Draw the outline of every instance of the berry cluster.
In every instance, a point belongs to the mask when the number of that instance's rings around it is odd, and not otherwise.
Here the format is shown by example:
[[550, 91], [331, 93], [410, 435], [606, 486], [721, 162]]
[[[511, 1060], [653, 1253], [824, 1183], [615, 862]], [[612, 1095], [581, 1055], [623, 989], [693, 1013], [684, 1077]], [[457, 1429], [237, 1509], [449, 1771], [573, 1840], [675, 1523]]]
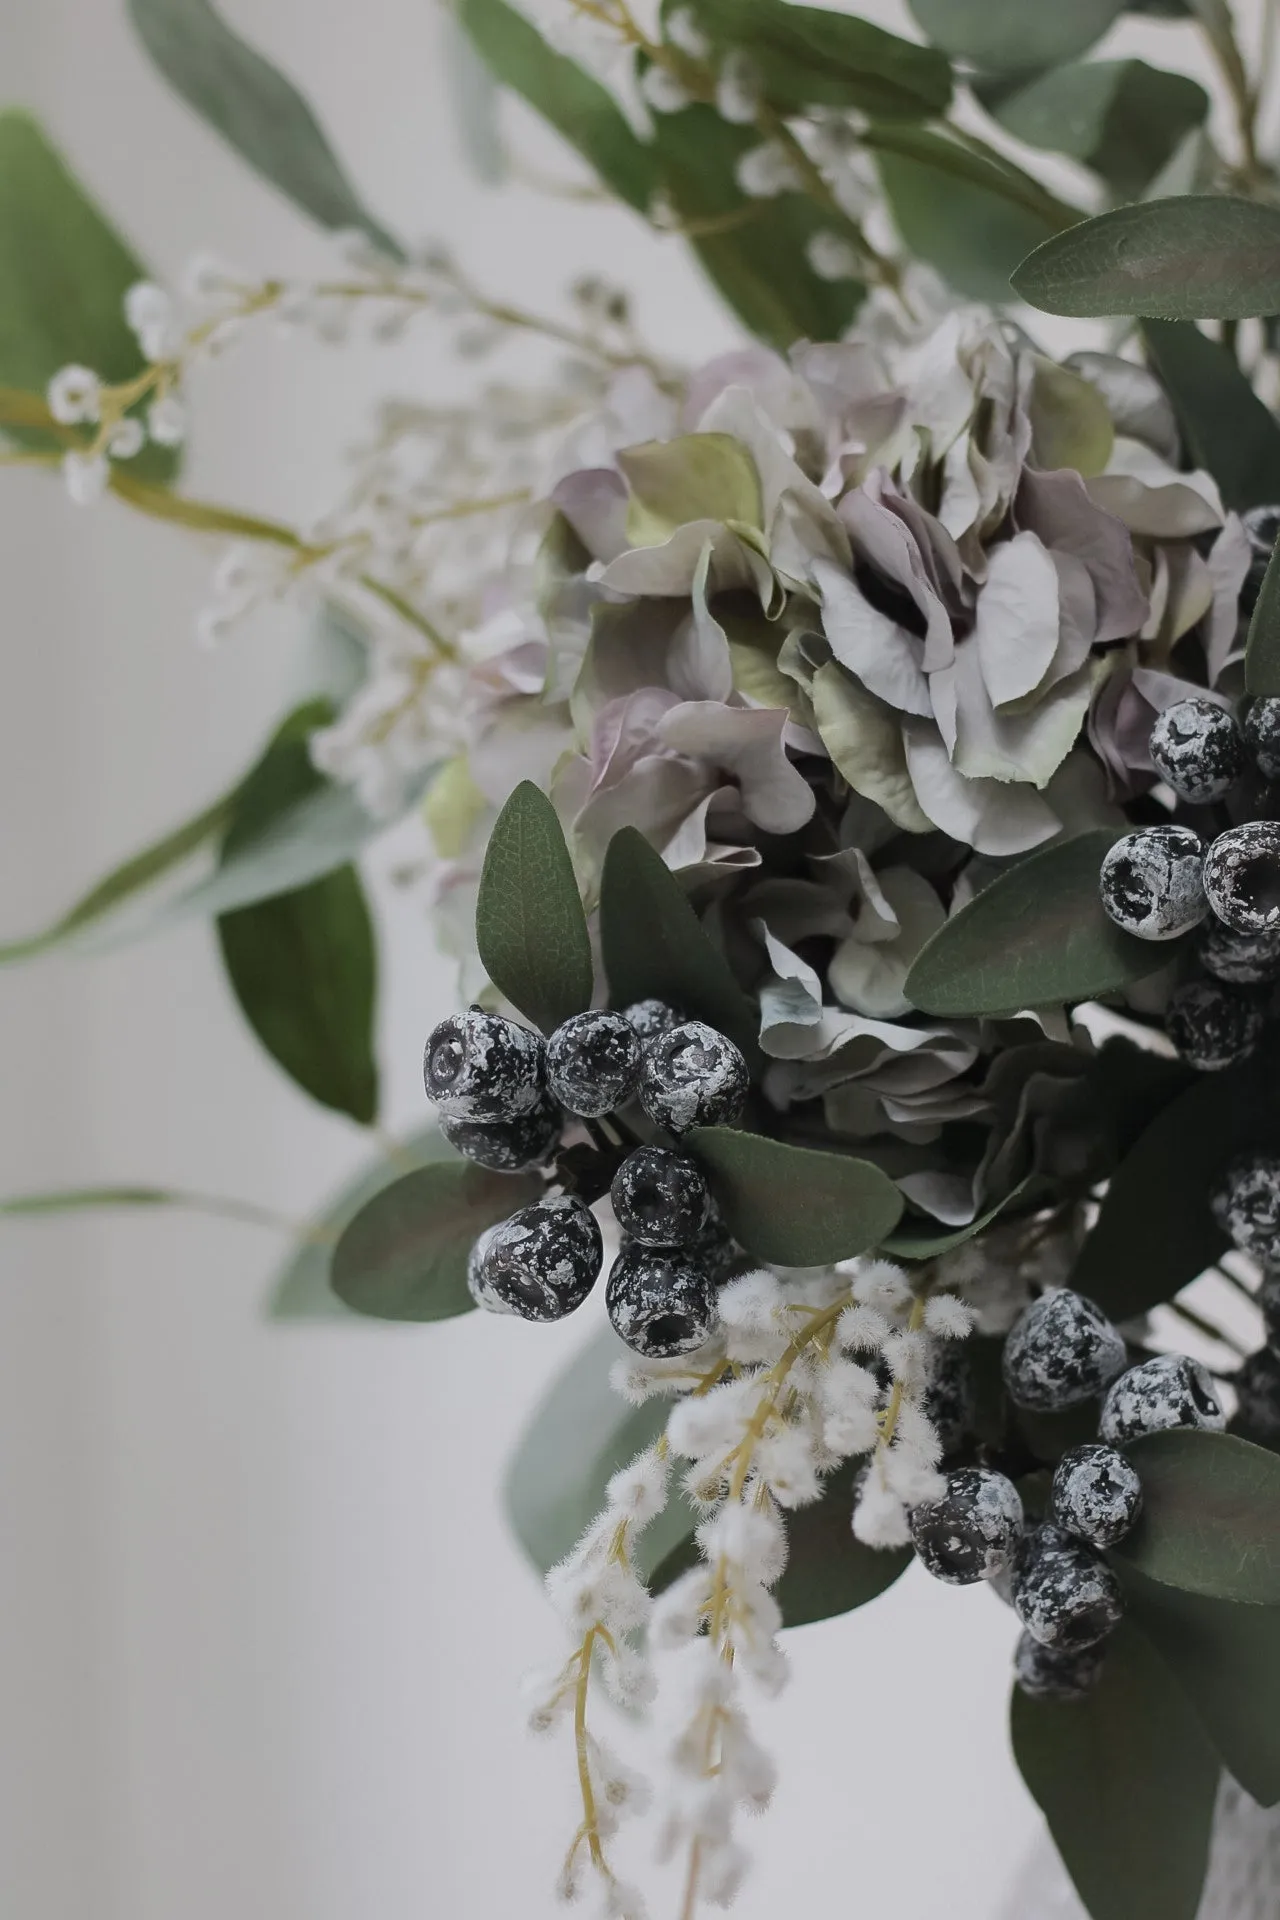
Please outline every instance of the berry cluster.
[[1280, 698], [1254, 699], [1241, 720], [1217, 700], [1196, 696], [1164, 709], [1151, 730], [1149, 749], [1153, 767], [1184, 809], [1221, 809], [1230, 798], [1233, 808], [1207, 844], [1198, 824], [1177, 821], [1141, 827], [1119, 839], [1104, 859], [1100, 879], [1101, 901], [1110, 918], [1129, 933], [1149, 941], [1173, 940], [1198, 927], [1195, 974], [1176, 988], [1165, 1009], [1166, 1030], [1183, 1058], [1197, 1070], [1221, 1070], [1248, 1056], [1257, 1045], [1267, 1012], [1267, 993], [1280, 978], [1280, 821], [1267, 817], [1245, 817], [1274, 807], [1270, 783], [1280, 780]]
[[1014, 1660], [1018, 1686], [1035, 1697], [1069, 1700], [1086, 1694], [1100, 1675], [1105, 1641], [1123, 1618], [1121, 1583], [1103, 1555], [1125, 1538], [1141, 1517], [1143, 1494], [1139, 1475], [1123, 1448], [1144, 1434], [1179, 1427], [1222, 1429], [1226, 1419], [1206, 1370], [1185, 1355], [1157, 1355], [1131, 1365], [1123, 1337], [1093, 1302], [1065, 1288], [1044, 1295], [1024, 1312], [1007, 1339], [1003, 1361], [1004, 1386], [1012, 1406], [1030, 1414], [1061, 1413], [1099, 1400], [1099, 1439], [1067, 1450], [1056, 1467], [1045, 1515], [1031, 1522], [1014, 1479], [987, 1466], [963, 1467], [949, 1473], [943, 1497], [913, 1508], [910, 1527], [917, 1555], [930, 1573], [949, 1584], [964, 1585], [987, 1579], [1012, 1604], [1024, 1629]]
[[[590, 1205], [608, 1189], [621, 1240], [606, 1283], [606, 1309], [617, 1333], [632, 1349], [652, 1359], [677, 1356], [706, 1344], [718, 1322], [718, 1288], [740, 1262], [740, 1253], [716, 1211], [701, 1169], [675, 1143], [695, 1126], [734, 1124], [741, 1115], [749, 1085], [745, 1059], [731, 1040], [704, 1022], [686, 1020], [663, 1002], [647, 999], [622, 1012], [590, 1011], [571, 1016], [546, 1040], [528, 1028], [475, 1007], [438, 1024], [427, 1043], [423, 1078], [447, 1139], [465, 1156], [494, 1171], [513, 1172], [549, 1168], [549, 1192], [479, 1236], [469, 1260], [468, 1283], [478, 1306], [532, 1320], [557, 1320], [580, 1307], [599, 1279], [605, 1259], [604, 1236]], [[576, 1125], [587, 1134], [591, 1181], [585, 1187], [564, 1148], [566, 1131]], [[657, 1135], [643, 1144], [627, 1116]]]

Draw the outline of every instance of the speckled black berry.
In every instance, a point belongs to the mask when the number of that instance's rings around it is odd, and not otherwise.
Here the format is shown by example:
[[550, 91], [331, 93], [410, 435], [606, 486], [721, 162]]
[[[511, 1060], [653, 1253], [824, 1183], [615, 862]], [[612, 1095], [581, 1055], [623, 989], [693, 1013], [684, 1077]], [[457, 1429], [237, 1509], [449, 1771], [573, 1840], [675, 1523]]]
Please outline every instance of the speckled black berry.
[[706, 1272], [717, 1288], [731, 1277], [755, 1264], [731, 1235], [713, 1200], [708, 1205], [707, 1217], [701, 1230], [683, 1251], [697, 1265]]
[[1013, 1587], [1014, 1608], [1024, 1627], [1041, 1645], [1068, 1653], [1097, 1645], [1118, 1626], [1123, 1616], [1123, 1598], [1118, 1578], [1091, 1548], [1054, 1525], [1045, 1524], [1026, 1540], [1015, 1564]]
[[1099, 1396], [1126, 1365], [1124, 1341], [1105, 1314], [1090, 1299], [1063, 1288], [1045, 1295], [1023, 1313], [1008, 1337], [1003, 1356], [1004, 1381], [1011, 1400], [1020, 1408], [1040, 1412], [1057, 1412]]
[[719, 1324], [715, 1285], [706, 1271], [682, 1252], [650, 1249], [632, 1244], [619, 1253], [611, 1269], [606, 1288], [606, 1308], [615, 1331], [627, 1345], [648, 1358], [667, 1358], [690, 1352], [705, 1344]]
[[1179, 1428], [1222, 1430], [1227, 1422], [1207, 1369], [1185, 1355], [1167, 1354], [1151, 1358], [1128, 1370], [1110, 1387], [1101, 1411], [1099, 1430], [1103, 1440], [1119, 1446], [1146, 1433]]
[[643, 1046], [682, 1022], [683, 1016], [668, 1003], [656, 998], [649, 998], [631, 1004], [624, 1011], [624, 1016], [629, 1022]]
[[577, 1198], [565, 1195], [541, 1200], [519, 1210], [492, 1235], [478, 1264], [474, 1293], [492, 1296], [502, 1307], [526, 1319], [545, 1322], [561, 1319], [579, 1307], [593, 1288], [604, 1262], [601, 1230], [593, 1215]]
[[484, 1260], [494, 1241], [507, 1223], [499, 1222], [481, 1231], [473, 1246], [467, 1262], [467, 1281], [468, 1289], [477, 1306], [489, 1312], [511, 1315], [514, 1311], [507, 1301], [499, 1297], [488, 1283], [484, 1273]]
[[1115, 1546], [1133, 1530], [1141, 1513], [1143, 1497], [1141, 1481], [1135, 1468], [1117, 1448], [1099, 1443], [1090, 1443], [1070, 1449], [1058, 1463], [1052, 1485], [1053, 1520], [1066, 1532], [1101, 1550]]
[[1158, 774], [1178, 796], [1194, 804], [1208, 804], [1226, 796], [1246, 769], [1247, 759], [1243, 738], [1230, 710], [1201, 696], [1176, 702], [1161, 713], [1152, 728], [1149, 744], [1150, 757]]
[[1250, 706], [1243, 723], [1243, 732], [1246, 745], [1263, 777], [1270, 782], [1280, 781], [1280, 698], [1269, 696], [1256, 699]]
[[1100, 872], [1100, 896], [1103, 907], [1111, 919], [1124, 930], [1145, 940], [1160, 941], [1176, 938], [1198, 924], [1207, 910], [1202, 878], [1203, 848], [1199, 835], [1187, 828], [1174, 825], [1159, 825], [1139, 829], [1120, 838], [1105, 855]]
[[1210, 1199], [1214, 1219], [1236, 1247], [1267, 1265], [1280, 1265], [1280, 1157], [1260, 1153], [1240, 1157], [1232, 1162]]
[[1237, 1394], [1238, 1408], [1232, 1428], [1254, 1444], [1280, 1451], [1280, 1357], [1269, 1348], [1263, 1348], [1249, 1357], [1231, 1380]]
[[689, 1021], [675, 1026], [648, 1044], [643, 1053], [640, 1087], [641, 1102], [651, 1121], [678, 1135], [696, 1126], [731, 1125], [740, 1115], [748, 1092], [749, 1078], [744, 1057], [731, 1040], [703, 1022]]
[[1017, 1645], [1014, 1662], [1015, 1684], [1029, 1698], [1060, 1703], [1073, 1703], [1087, 1698], [1099, 1681], [1105, 1659], [1105, 1643], [1100, 1641], [1083, 1648], [1061, 1649], [1044, 1645], [1029, 1632], [1024, 1631]]
[[1251, 553], [1250, 568], [1240, 594], [1241, 609], [1246, 613], [1251, 613], [1256, 605], [1280, 528], [1280, 506], [1264, 504], [1247, 509], [1241, 516]]
[[623, 1015], [597, 1009], [573, 1016], [556, 1030], [547, 1043], [546, 1065], [548, 1086], [552, 1094], [570, 1113], [590, 1119], [606, 1115], [625, 1102], [634, 1091], [639, 1074], [641, 1047], [634, 1030]]
[[1209, 905], [1219, 918], [1240, 933], [1265, 933], [1280, 929], [1280, 822], [1255, 821], [1223, 831], [1212, 843], [1203, 863], [1203, 883]]
[[943, 1340], [931, 1343], [924, 1386], [920, 1398], [921, 1407], [933, 1428], [944, 1458], [959, 1451], [973, 1433], [976, 1414], [976, 1391], [966, 1341]]
[[473, 1008], [440, 1021], [428, 1040], [424, 1057], [424, 1083], [428, 1098], [450, 1119], [488, 1124], [514, 1120], [534, 1109], [543, 1098], [545, 1085], [545, 1045], [540, 1035], [505, 1018]]
[[1210, 915], [1203, 924], [1196, 938], [1196, 956], [1204, 970], [1215, 978], [1229, 984], [1244, 986], [1267, 984], [1280, 980], [1280, 929], [1261, 934], [1241, 934]]
[[1280, 1271], [1268, 1275], [1264, 1281], [1258, 1297], [1268, 1346], [1275, 1354], [1280, 1355]]
[[619, 1168], [612, 1183], [611, 1200], [619, 1227], [640, 1245], [660, 1248], [687, 1247], [696, 1241], [706, 1223], [710, 1197], [704, 1177], [695, 1162], [685, 1156], [660, 1147], [646, 1146], [632, 1152]]
[[962, 1468], [947, 1474], [947, 1491], [940, 1500], [918, 1504], [909, 1515], [912, 1542], [923, 1567], [936, 1578], [950, 1585], [969, 1585], [996, 1577], [1009, 1566], [1021, 1537], [1024, 1521], [1022, 1504], [1016, 1488], [1005, 1475], [982, 1468]]
[[514, 1120], [487, 1124], [440, 1116], [441, 1132], [453, 1147], [465, 1157], [493, 1171], [509, 1173], [524, 1172], [543, 1165], [553, 1152], [561, 1136], [562, 1116], [557, 1105], [545, 1096], [536, 1107]]
[[1263, 1009], [1249, 989], [1230, 986], [1213, 979], [1190, 982], [1171, 995], [1165, 1010], [1165, 1029], [1181, 1057], [1198, 1071], [1220, 1071], [1249, 1056], [1256, 1046], [1263, 1028]]

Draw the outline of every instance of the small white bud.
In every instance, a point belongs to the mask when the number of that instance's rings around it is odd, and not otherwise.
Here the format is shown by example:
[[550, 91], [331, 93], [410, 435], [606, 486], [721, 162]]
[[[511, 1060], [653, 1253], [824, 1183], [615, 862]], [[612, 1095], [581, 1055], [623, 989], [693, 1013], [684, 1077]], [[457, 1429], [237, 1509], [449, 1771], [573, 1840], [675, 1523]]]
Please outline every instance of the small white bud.
[[85, 506], [96, 504], [103, 497], [109, 482], [109, 463], [105, 455], [73, 450], [63, 455], [62, 471], [67, 493], [75, 504]]
[[111, 458], [125, 460], [135, 457], [145, 444], [146, 436], [141, 422], [133, 417], [125, 417], [116, 422], [107, 435], [106, 449]]
[[812, 234], [806, 246], [806, 254], [811, 267], [819, 279], [831, 282], [858, 279], [860, 270], [857, 252], [846, 238], [828, 229], [824, 229]]
[[158, 445], [172, 447], [180, 445], [186, 437], [187, 421], [186, 408], [181, 400], [174, 394], [168, 394], [151, 402], [147, 415], [147, 429], [152, 440]]
[[46, 396], [50, 412], [57, 423], [67, 425], [98, 421], [99, 416], [101, 384], [98, 375], [90, 369], [77, 364], [68, 364], [60, 369], [49, 381]]
[[777, 143], [769, 141], [748, 150], [738, 160], [735, 170], [737, 183], [744, 194], [751, 198], [771, 198], [803, 186], [803, 181], [791, 156]]
[[664, 114], [674, 113], [691, 104], [692, 97], [682, 81], [667, 68], [654, 64], [645, 71], [640, 83], [640, 92], [647, 103], [654, 111]]
[[681, 7], [672, 11], [666, 22], [666, 34], [669, 42], [694, 60], [706, 60], [711, 52], [710, 43], [698, 25], [694, 11], [688, 7]]
[[717, 110], [723, 119], [735, 125], [752, 125], [760, 107], [762, 89], [758, 69], [746, 54], [734, 51], [727, 56], [721, 68], [717, 83], [715, 102]]
[[153, 363], [171, 357], [177, 344], [173, 322], [172, 302], [167, 292], [155, 284], [146, 281], [136, 283], [128, 289], [123, 302], [126, 322], [135, 335], [146, 359]]

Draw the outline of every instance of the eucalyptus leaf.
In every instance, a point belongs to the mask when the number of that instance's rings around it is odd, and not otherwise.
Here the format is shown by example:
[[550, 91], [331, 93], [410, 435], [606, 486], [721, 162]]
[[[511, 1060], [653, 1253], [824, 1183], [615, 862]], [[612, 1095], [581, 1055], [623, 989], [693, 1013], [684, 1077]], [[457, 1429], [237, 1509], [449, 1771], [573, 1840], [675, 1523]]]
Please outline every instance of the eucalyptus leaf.
[[757, 1260], [788, 1266], [820, 1266], [853, 1257], [881, 1244], [893, 1231], [903, 1211], [903, 1199], [892, 1181], [874, 1165], [844, 1155], [795, 1146], [724, 1127], [693, 1128], [683, 1143], [700, 1165], [731, 1233]]
[[971, 1239], [1011, 1208], [1025, 1195], [1035, 1176], [1028, 1175], [1008, 1194], [968, 1224], [941, 1234], [934, 1230], [921, 1232], [914, 1222], [898, 1228], [881, 1242], [878, 1250], [890, 1259], [912, 1262], [932, 1260], [950, 1252]]
[[504, 805], [491, 833], [482, 871], [476, 913], [476, 939], [479, 956], [493, 984], [519, 1010], [548, 1034], [570, 1017], [591, 1005], [593, 968], [589, 934], [573, 868], [560, 823], [550, 800], [530, 781], [522, 781]]
[[1012, 275], [1015, 291], [1033, 307], [1076, 318], [1120, 315], [1172, 320], [1237, 319], [1280, 312], [1280, 208], [1229, 196], [1189, 195], [1121, 207], [1081, 223], [1039, 245]]
[[535, 1176], [494, 1173], [456, 1157], [412, 1171], [377, 1192], [345, 1226], [333, 1252], [330, 1283], [337, 1297], [356, 1312], [384, 1320], [426, 1322], [455, 1317], [475, 1308], [465, 1280], [468, 1257], [479, 1233], [538, 1197], [543, 1185]]
[[402, 249], [364, 205], [350, 183], [310, 105], [291, 81], [229, 27], [209, 0], [127, 0], [130, 19], [147, 52], [172, 88], [255, 170], [326, 229], [361, 229], [383, 252], [402, 258]]
[[1092, 168], [1121, 198], [1137, 198], [1169, 161], [1187, 134], [1206, 120], [1211, 102], [1203, 87], [1185, 75], [1152, 67], [1138, 59], [1073, 63], [1050, 68], [1002, 99], [993, 107], [994, 117], [1016, 138], [1032, 146], [1060, 152]]
[[1246, 688], [1253, 696], [1280, 696], [1280, 558], [1273, 552], [1250, 623], [1244, 666]]
[[986, 72], [1001, 73], [1031, 71], [1057, 66], [1075, 58], [1098, 40], [1122, 11], [1126, 0], [1071, 0], [1069, 5], [1040, 4], [1029, 8], [1025, 0], [910, 0], [910, 11], [931, 43], [953, 58], [966, 61]]
[[1143, 942], [1119, 930], [1104, 912], [1099, 899], [1099, 873], [1104, 855], [1116, 837], [1111, 829], [1096, 829], [1060, 842], [1020, 860], [952, 916], [924, 947], [909, 973], [904, 992], [919, 1011], [945, 1017], [1016, 1012], [1023, 1009], [1081, 1002], [1119, 991], [1168, 963], [1172, 944]]
[[603, 868], [599, 911], [601, 951], [612, 1003], [619, 1008], [649, 997], [663, 999], [687, 1016], [702, 1020], [729, 1035], [751, 1060], [758, 1060], [758, 1013], [738, 984], [726, 960], [708, 938], [678, 881], [636, 828], [624, 827], [610, 839]]
[[1205, 1876], [1219, 1773], [1217, 1757], [1196, 1715], [1161, 1659], [1138, 1632], [1125, 1624], [1108, 1643], [1100, 1683], [1085, 1700], [1068, 1704], [1037, 1700], [1015, 1690], [1011, 1719], [1014, 1753], [1025, 1782], [1046, 1817], [1054, 1842], [1092, 1920], [1195, 1920]]
[[[143, 360], [138, 341], [126, 322], [122, 303], [129, 288], [147, 277], [144, 267], [74, 176], [35, 120], [18, 109], [0, 112], [0, 386], [25, 391], [36, 401], [59, 368], [71, 363], [88, 366], [108, 383], [126, 382], [142, 370]], [[4, 409], [4, 430], [21, 444], [53, 451], [63, 445], [67, 435], [45, 425], [42, 402], [25, 425], [12, 407]], [[128, 465], [131, 472], [156, 483], [169, 480], [177, 467], [177, 453], [149, 442]]]
[[817, 106], [840, 108], [878, 117], [926, 118], [944, 113], [951, 99], [950, 63], [937, 49], [908, 41], [848, 12], [793, 5], [787, 0], [694, 0], [690, 10], [717, 52], [743, 51], [755, 62], [767, 101], [786, 114]]
[[646, 214], [657, 183], [651, 150], [636, 135], [610, 93], [572, 59], [553, 50], [524, 15], [501, 0], [458, 0], [458, 18], [496, 79], [520, 95], [581, 153], [607, 186], [627, 204]]
[[1232, 354], [1192, 325], [1148, 320], [1142, 329], [1149, 360], [1172, 401], [1186, 450], [1193, 464], [1206, 468], [1218, 483], [1226, 507], [1238, 511], [1280, 499], [1280, 426], [1258, 396]]
[[1119, 1545], [1118, 1554], [1151, 1579], [1214, 1599], [1265, 1606], [1280, 1606], [1280, 1457], [1235, 1436], [1197, 1430], [1178, 1430], [1145, 1435], [1126, 1448], [1142, 1480], [1145, 1507], [1138, 1527]]
[[915, 153], [889, 150], [882, 134], [876, 141], [877, 168], [892, 217], [908, 252], [934, 266], [957, 291], [973, 299], [1004, 303], [1011, 299], [1010, 277], [1018, 263], [1061, 224], [1048, 207], [1030, 203], [1000, 169], [992, 166], [984, 183], [974, 178], [972, 166], [947, 165], [955, 143], [925, 128], [914, 142]]

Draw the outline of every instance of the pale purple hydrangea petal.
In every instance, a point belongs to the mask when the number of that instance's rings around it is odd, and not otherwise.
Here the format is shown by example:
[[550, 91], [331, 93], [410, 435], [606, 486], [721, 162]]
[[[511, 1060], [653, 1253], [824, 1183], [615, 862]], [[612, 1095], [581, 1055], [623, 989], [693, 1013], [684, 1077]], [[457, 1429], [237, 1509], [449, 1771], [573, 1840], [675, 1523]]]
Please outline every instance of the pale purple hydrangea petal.
[[788, 715], [782, 710], [731, 708], [712, 702], [686, 702], [672, 709], [661, 721], [659, 731], [666, 744], [681, 753], [702, 758], [730, 773], [741, 789], [743, 809], [749, 819], [768, 833], [794, 833], [812, 817], [816, 801], [811, 788], [787, 757], [782, 738]]

